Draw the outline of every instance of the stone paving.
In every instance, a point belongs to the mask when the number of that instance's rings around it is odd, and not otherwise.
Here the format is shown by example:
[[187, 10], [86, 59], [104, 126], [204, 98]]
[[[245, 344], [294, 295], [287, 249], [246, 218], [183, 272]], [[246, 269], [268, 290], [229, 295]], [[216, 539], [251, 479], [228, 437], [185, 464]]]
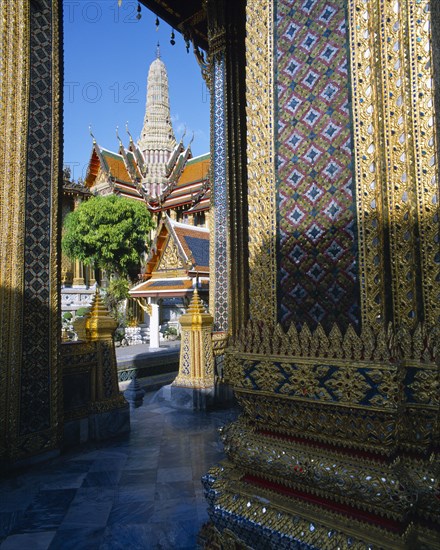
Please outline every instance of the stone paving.
[[208, 519], [200, 477], [223, 458], [222, 444], [219, 439], [218, 428], [234, 419], [236, 411], [194, 412], [174, 409], [155, 398], [156, 393], [145, 395], [143, 406], [131, 410], [131, 434], [104, 444], [88, 445], [79, 450], [69, 452], [51, 461], [8, 476], [0, 481], [0, 550], [78, 550], [195, 549], [198, 530]]

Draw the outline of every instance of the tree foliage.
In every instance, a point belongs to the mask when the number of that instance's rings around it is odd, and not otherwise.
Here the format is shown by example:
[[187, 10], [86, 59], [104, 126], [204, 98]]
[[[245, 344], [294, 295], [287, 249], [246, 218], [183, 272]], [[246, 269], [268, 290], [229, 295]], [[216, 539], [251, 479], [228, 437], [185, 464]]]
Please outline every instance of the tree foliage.
[[129, 297], [129, 291], [130, 285], [127, 278], [112, 278], [110, 281], [108, 286], [105, 290], [105, 301], [106, 305], [110, 311], [117, 320], [120, 325], [125, 321], [125, 311], [121, 312], [119, 307], [122, 302]]
[[138, 201], [126, 199], [115, 195], [93, 197], [81, 203], [76, 210], [66, 216], [63, 228], [62, 250], [70, 258], [79, 260], [86, 264], [101, 268], [120, 277], [135, 277], [140, 269], [142, 258], [146, 251], [149, 243], [149, 233], [154, 224], [146, 205]]

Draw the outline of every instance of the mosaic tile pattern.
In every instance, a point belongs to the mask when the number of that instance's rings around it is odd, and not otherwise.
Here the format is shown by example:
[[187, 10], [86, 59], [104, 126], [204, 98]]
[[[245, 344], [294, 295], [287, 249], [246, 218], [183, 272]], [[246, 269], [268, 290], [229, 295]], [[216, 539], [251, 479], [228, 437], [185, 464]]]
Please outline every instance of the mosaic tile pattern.
[[214, 115], [214, 144], [213, 157], [214, 191], [213, 195], [214, 211], [214, 252], [215, 272], [214, 309], [214, 331], [226, 331], [228, 327], [228, 274], [227, 239], [227, 203], [226, 176], [226, 142], [225, 119], [225, 62], [223, 54], [218, 58], [214, 59], [213, 107]]
[[28, 147], [27, 166], [25, 244], [24, 259], [25, 278], [24, 282], [23, 357], [21, 377], [20, 414], [20, 436], [42, 431], [50, 428], [51, 400], [51, 333], [49, 329], [52, 322], [50, 281], [51, 275], [50, 241], [51, 237], [52, 197], [51, 191], [52, 141], [52, 24], [51, 1], [45, 0], [31, 8], [30, 64], [31, 68]]
[[278, 303], [280, 320], [285, 327], [294, 322], [299, 326], [306, 322], [313, 328], [319, 323], [328, 328], [336, 321], [342, 329], [349, 324], [359, 325], [358, 303], [358, 279], [356, 263], [356, 226], [351, 133], [345, 3], [341, 0], [285, 0], [278, 3], [276, 34], [277, 65], [276, 70], [276, 85], [278, 108], [277, 163], [279, 223], [278, 232], [279, 294]]

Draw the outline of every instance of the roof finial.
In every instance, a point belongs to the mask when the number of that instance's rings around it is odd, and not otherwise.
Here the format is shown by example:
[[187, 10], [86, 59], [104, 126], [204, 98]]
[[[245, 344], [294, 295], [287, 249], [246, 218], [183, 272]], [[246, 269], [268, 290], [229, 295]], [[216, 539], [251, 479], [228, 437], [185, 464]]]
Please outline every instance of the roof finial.
[[159, 41], [157, 42], [156, 55], [157, 59], [160, 59], [160, 45]]
[[133, 139], [131, 133], [130, 133], [128, 125], [128, 120], [126, 123], [126, 131], [130, 138], [130, 141], [133, 142]]
[[89, 132], [91, 136], [93, 138], [93, 142], [95, 145], [96, 141], [95, 137], [92, 131], [92, 127], [90, 123], [89, 125]]
[[116, 126], [116, 136], [118, 140], [120, 145], [123, 146], [122, 141], [119, 135], [119, 128], [120, 127]]

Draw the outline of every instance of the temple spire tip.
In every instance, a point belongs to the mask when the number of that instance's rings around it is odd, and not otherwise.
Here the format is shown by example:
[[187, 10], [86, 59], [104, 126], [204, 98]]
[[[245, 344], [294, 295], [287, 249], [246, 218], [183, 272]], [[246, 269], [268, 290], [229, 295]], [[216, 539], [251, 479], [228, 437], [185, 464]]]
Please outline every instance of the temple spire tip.
[[89, 131], [91, 138], [92, 136], [93, 144], [96, 144], [96, 140], [94, 135], [92, 131], [92, 126], [93, 125], [89, 124]]

